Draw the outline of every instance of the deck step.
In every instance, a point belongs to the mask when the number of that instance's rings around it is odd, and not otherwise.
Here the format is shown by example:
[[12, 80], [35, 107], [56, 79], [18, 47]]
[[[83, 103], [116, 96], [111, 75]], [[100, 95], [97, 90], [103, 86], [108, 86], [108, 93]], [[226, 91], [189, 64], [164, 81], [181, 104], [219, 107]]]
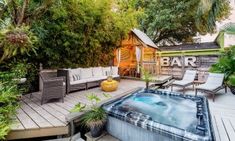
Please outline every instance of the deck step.
[[58, 139], [46, 140], [44, 141], [84, 141], [81, 137], [80, 133], [78, 133], [72, 136], [73, 137], [62, 138]]

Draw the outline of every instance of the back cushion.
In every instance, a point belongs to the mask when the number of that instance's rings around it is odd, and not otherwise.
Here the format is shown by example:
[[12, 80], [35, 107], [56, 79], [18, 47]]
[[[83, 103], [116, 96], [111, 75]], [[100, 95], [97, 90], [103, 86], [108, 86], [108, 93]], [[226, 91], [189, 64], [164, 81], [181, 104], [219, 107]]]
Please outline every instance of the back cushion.
[[118, 67], [114, 66], [112, 66], [112, 75], [118, 75]]
[[92, 68], [82, 68], [80, 72], [82, 72], [80, 74], [80, 78], [83, 79], [91, 78], [93, 76], [92, 73]]
[[70, 69], [69, 72], [69, 76], [70, 82], [76, 81], [80, 79], [80, 68], [75, 68], [77, 69]]
[[101, 67], [96, 67], [92, 68], [93, 75], [94, 77], [98, 77], [103, 76], [102, 69]]
[[111, 74], [111, 67], [104, 67], [102, 68], [103, 72], [103, 76], [110, 76]]

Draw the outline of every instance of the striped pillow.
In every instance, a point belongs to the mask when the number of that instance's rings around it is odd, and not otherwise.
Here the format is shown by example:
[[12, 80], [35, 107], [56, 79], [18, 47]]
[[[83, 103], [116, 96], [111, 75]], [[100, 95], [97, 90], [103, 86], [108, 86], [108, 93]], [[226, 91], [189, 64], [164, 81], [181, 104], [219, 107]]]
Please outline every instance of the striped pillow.
[[80, 80], [80, 76], [78, 74], [74, 74], [73, 77], [73, 81], [75, 81]]

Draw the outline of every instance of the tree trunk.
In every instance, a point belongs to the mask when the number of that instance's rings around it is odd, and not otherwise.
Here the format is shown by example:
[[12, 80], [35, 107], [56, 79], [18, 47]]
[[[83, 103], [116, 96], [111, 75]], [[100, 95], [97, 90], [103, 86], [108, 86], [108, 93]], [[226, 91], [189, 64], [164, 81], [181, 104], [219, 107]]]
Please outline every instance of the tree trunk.
[[149, 88], [149, 82], [146, 82], [146, 90], [150, 89]]
[[26, 9], [29, 3], [29, 0], [24, 0], [23, 6], [19, 16], [20, 16], [17, 23], [17, 26], [20, 26], [23, 22], [23, 21], [25, 14]]

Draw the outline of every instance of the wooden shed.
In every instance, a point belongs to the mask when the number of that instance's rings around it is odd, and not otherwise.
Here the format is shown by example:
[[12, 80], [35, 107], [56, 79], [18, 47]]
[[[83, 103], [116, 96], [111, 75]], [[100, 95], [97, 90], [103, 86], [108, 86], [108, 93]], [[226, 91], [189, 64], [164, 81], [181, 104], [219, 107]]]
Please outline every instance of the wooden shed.
[[154, 43], [146, 34], [141, 31], [137, 29], [136, 29], [131, 30], [131, 31], [126, 39], [122, 40], [121, 45], [115, 52], [114, 65], [119, 67], [119, 71], [121, 76], [124, 77], [131, 77], [140, 78], [141, 74], [141, 70], [140, 68], [142, 67], [149, 71], [150, 73], [155, 74], [157, 69], [156, 66], [157, 66], [156, 61], [157, 63], [156, 53], [158, 50], [158, 48]]

